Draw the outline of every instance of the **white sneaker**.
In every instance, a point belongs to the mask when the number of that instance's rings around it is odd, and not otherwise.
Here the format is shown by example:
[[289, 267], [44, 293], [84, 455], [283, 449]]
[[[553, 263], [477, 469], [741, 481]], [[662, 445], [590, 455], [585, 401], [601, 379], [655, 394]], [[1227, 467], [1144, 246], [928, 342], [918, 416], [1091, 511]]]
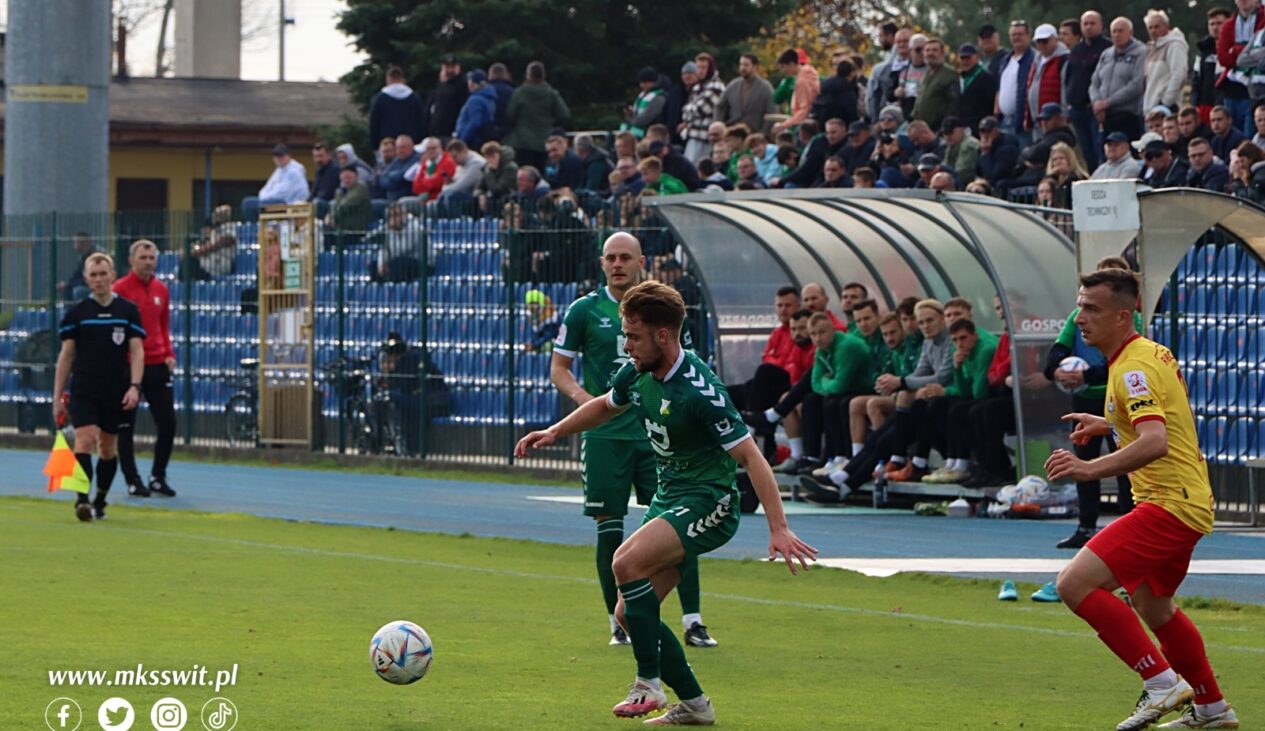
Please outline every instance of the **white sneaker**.
[[1145, 728], [1156, 722], [1165, 715], [1181, 707], [1193, 699], [1193, 688], [1184, 680], [1179, 678], [1175, 684], [1167, 688], [1152, 690], [1143, 690], [1132, 715], [1117, 725], [1117, 731], [1133, 731]]
[[673, 725], [714, 725], [716, 717], [709, 699], [704, 698], [704, 707], [698, 710], [691, 709], [683, 703], [671, 704], [663, 715], [644, 721], [644, 725], [654, 726]]
[[1157, 727], [1161, 729], [1196, 729], [1211, 728], [1238, 729], [1240, 726], [1234, 709], [1229, 705], [1222, 713], [1211, 716], [1200, 716], [1193, 704], [1188, 706], [1180, 718]]
[[624, 629], [620, 626], [617, 625], [613, 631], [608, 645], [613, 646], [631, 645], [631, 641]]
[[822, 466], [812, 471], [812, 476], [822, 478], [826, 478], [832, 473], [842, 468], [844, 463], [838, 458], [833, 458]]
[[663, 708], [667, 705], [667, 698], [663, 690], [654, 688], [638, 679], [631, 687], [625, 700], [614, 706], [612, 711], [617, 717], [632, 718], [639, 717], [656, 710]]

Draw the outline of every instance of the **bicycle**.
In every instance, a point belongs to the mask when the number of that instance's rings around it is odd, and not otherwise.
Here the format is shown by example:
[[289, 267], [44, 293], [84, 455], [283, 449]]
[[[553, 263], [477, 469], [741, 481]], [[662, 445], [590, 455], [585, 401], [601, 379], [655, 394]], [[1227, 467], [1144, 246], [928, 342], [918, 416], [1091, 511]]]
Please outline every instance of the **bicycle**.
[[364, 454], [390, 453], [403, 456], [407, 450], [397, 407], [391, 393], [372, 370], [373, 359], [353, 359], [344, 357], [319, 368], [330, 375], [339, 398], [348, 434], [348, 443], [354, 451]]
[[226, 426], [226, 437], [230, 446], [237, 448], [257, 447], [259, 434], [258, 419], [258, 387], [256, 374], [258, 370], [258, 358], [246, 358], [240, 360], [239, 365], [244, 373], [239, 377], [238, 390], [232, 394], [225, 404]]

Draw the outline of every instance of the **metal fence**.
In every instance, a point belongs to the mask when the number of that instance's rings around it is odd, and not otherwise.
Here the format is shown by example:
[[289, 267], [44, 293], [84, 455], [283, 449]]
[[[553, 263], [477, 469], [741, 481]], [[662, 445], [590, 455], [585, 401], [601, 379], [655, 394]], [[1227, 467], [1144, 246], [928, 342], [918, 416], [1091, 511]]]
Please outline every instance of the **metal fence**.
[[[354, 227], [323, 221], [317, 236], [315, 332], [316, 426], [312, 448], [334, 452], [409, 456], [491, 466], [511, 464], [513, 442], [528, 428], [548, 425], [571, 408], [550, 382], [551, 347], [561, 314], [573, 300], [600, 285], [600, 243], [618, 225], [642, 239], [651, 275], [677, 284], [687, 296], [699, 341], [706, 343], [707, 318], [688, 269], [678, 267], [674, 240], [653, 218], [601, 207], [511, 206], [491, 217], [473, 205], [437, 208], [410, 204], [375, 213], [367, 208], [338, 218], [360, 222]], [[180, 443], [208, 446], [254, 447], [258, 436], [256, 357], [259, 351], [258, 278], [260, 259], [257, 222], [217, 218], [202, 224], [188, 211], [67, 218], [54, 215], [5, 219], [0, 252], [0, 429], [28, 432], [50, 428], [53, 370], [58, 346], [55, 327], [69, 304], [89, 294], [75, 275], [86, 252], [105, 251], [114, 254], [121, 277], [127, 270], [127, 248], [137, 237], [153, 240], [160, 250], [157, 276], [170, 288], [172, 336], [178, 362], [174, 374]], [[529, 461], [535, 467], [575, 468], [579, 441], [572, 439]], [[152, 422], [142, 408], [136, 430], [138, 442], [152, 438]], [[395, 334], [402, 344], [384, 348]]]

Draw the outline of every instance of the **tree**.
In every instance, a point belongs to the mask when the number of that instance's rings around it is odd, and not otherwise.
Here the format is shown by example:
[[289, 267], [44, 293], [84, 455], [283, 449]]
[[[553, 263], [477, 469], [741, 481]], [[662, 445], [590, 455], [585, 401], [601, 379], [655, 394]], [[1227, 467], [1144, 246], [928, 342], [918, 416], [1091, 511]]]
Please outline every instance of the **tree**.
[[411, 85], [423, 97], [435, 86], [439, 56], [450, 51], [460, 56], [465, 71], [503, 61], [520, 82], [527, 63], [538, 59], [546, 65], [549, 82], [562, 93], [572, 107], [577, 126], [598, 125], [609, 127], [618, 121], [617, 112], [635, 93], [637, 69], [649, 65], [675, 79], [680, 65], [700, 51], [711, 51], [731, 77], [738, 55], [746, 49], [746, 40], [793, 8], [795, 0], [627, 0], [607, 2], [579, 0], [556, 4], [525, 0], [350, 0], [337, 25], [369, 58], [342, 78], [357, 103], [366, 110], [375, 92], [382, 86], [385, 68], [392, 63], [403, 67]]

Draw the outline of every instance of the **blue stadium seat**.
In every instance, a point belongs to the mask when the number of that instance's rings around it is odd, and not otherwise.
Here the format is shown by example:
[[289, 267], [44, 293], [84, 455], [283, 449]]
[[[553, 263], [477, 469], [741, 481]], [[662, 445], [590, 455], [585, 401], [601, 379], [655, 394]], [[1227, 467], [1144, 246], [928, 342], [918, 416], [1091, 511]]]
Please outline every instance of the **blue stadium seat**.
[[1179, 328], [1179, 338], [1175, 355], [1183, 364], [1194, 365], [1198, 363], [1198, 359], [1201, 352], [1203, 330], [1195, 323], [1183, 323]]
[[1222, 246], [1217, 255], [1213, 280], [1222, 283], [1236, 283], [1240, 281], [1242, 276], [1240, 271], [1244, 250], [1240, 246], [1233, 244]]
[[1202, 346], [1199, 352], [1199, 361], [1210, 365], [1223, 362], [1226, 356], [1228, 339], [1226, 329], [1220, 326], [1208, 327], [1204, 335]]

